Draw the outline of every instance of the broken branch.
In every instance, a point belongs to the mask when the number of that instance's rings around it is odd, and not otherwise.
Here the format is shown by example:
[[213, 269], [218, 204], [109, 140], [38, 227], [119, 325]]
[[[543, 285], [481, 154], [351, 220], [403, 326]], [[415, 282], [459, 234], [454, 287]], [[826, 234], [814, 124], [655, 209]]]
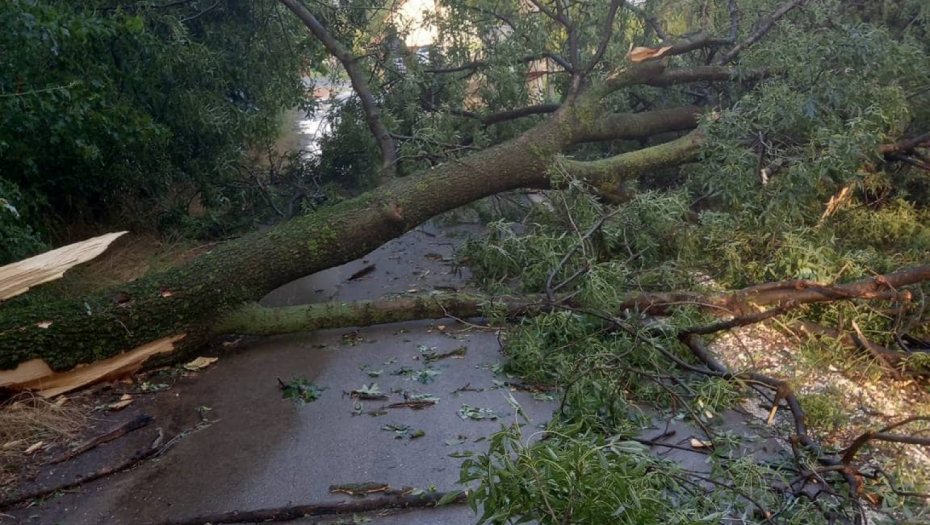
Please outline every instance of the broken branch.
[[444, 504], [459, 504], [467, 502], [467, 494], [463, 492], [453, 494], [440, 492], [415, 495], [406, 495], [366, 499], [358, 501], [334, 503], [316, 503], [264, 509], [253, 511], [237, 511], [164, 522], [160, 525], [197, 525], [263, 522], [279, 522], [297, 520], [305, 517], [342, 515], [391, 509], [420, 508], [436, 507], [442, 499]]
[[145, 414], [141, 414], [136, 417], [121, 424], [110, 430], [91, 439], [74, 449], [48, 462], [49, 466], [69, 460], [90, 450], [98, 446], [123, 436], [135, 430], [145, 427], [154, 421], [152, 417]]

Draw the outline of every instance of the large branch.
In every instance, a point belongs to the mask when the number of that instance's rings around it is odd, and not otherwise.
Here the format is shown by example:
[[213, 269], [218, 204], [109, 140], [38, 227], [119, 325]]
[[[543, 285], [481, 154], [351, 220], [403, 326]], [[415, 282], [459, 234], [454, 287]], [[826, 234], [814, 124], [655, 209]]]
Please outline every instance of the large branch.
[[679, 165], [697, 160], [700, 147], [703, 141], [701, 133], [696, 130], [683, 137], [666, 143], [595, 161], [580, 161], [563, 158], [559, 161], [560, 167], [573, 177], [585, 180], [597, 188], [634, 179], [662, 168]]
[[689, 130], [697, 126], [698, 116], [706, 109], [696, 106], [687, 106], [640, 113], [625, 113], [613, 114], [598, 118], [582, 129], [575, 137], [576, 143], [616, 140], [631, 140], [649, 137], [661, 133]]
[[700, 82], [756, 81], [769, 77], [772, 73], [766, 69], [740, 70], [723, 66], [697, 66], [699, 67], [666, 70], [661, 74], [646, 80], [644, 84], [656, 87], [665, 87], [673, 85]]
[[796, 305], [854, 299], [886, 299], [899, 296], [895, 292], [900, 288], [930, 280], [930, 265], [922, 265], [885, 275], [844, 284], [829, 284], [804, 280], [792, 280], [761, 284], [734, 291], [705, 294], [694, 292], [647, 293], [633, 296], [622, 303], [620, 307], [650, 313], [661, 313], [679, 305], [696, 305], [710, 312], [724, 315], [754, 312], [754, 307], [770, 306], [777, 307], [790, 303]]
[[491, 297], [464, 293], [460, 294], [444, 294], [365, 301], [315, 304], [287, 307], [263, 307], [256, 304], [248, 305], [220, 319], [214, 326], [214, 332], [218, 334], [232, 333], [250, 335], [268, 335], [344, 327], [361, 327], [398, 322], [429, 319], [478, 317], [482, 315], [486, 306], [502, 309], [509, 316], [547, 311], [549, 307], [543, 298], [531, 298]]
[[9, 369], [35, 358], [43, 359], [52, 370], [63, 371], [80, 364], [108, 358], [169, 336], [186, 332], [180, 351], [196, 347], [212, 335], [211, 324], [218, 318], [290, 281], [358, 258], [438, 214], [494, 194], [519, 188], [549, 188], [548, 172], [557, 154], [570, 146], [577, 124], [562, 111], [515, 139], [407, 177], [397, 178], [362, 196], [227, 243], [182, 266], [111, 289], [83, 297], [36, 303], [27, 296], [9, 301], [0, 309], [0, 370]]
[[389, 132], [382, 121], [377, 103], [363, 72], [357, 61], [356, 57], [340, 42], [297, 0], [278, 0], [294, 13], [324, 46], [343, 66], [349, 77], [353, 88], [361, 102], [368, 126], [377, 141], [381, 155], [381, 175], [385, 178], [391, 178], [396, 174], [397, 153], [395, 144]]

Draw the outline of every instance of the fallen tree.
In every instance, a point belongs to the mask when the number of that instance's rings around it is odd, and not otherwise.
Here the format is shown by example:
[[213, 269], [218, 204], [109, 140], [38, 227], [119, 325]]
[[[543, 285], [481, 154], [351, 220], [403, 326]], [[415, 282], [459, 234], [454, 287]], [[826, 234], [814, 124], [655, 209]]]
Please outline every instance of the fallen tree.
[[[391, 141], [371, 100], [372, 88], [354, 71], [359, 59], [338, 43], [338, 36], [297, 1], [282, 0], [348, 68], [368, 123], [377, 136], [383, 162], [379, 169], [386, 182], [362, 196], [225, 244], [183, 266], [109, 290], [77, 299], [37, 302], [24, 295], [0, 306], [0, 369], [6, 370], [33, 359], [41, 359], [55, 372], [112, 357], [166, 337], [187, 334], [176, 344], [181, 350], [197, 347], [215, 333], [217, 321], [236, 312], [270, 291], [297, 278], [356, 259], [435, 216], [491, 195], [520, 188], [558, 188], [578, 180], [605, 196], [615, 196], [625, 184], [660, 170], [702, 160], [710, 139], [698, 122], [712, 123], [717, 117], [713, 92], [737, 99], [753, 92], [756, 84], [785, 73], [777, 68], [745, 68], [734, 65], [746, 50], [764, 40], [782, 19], [808, 3], [797, 0], [769, 6], [753, 30], [740, 33], [739, 12], [731, 2], [721, 14], [729, 22], [712, 38], [710, 25], [701, 33], [675, 38], [657, 30], [653, 18], [621, 1], [569, 10], [535, 1], [522, 22], [510, 19], [521, 9], [516, 3], [496, 18], [515, 29], [514, 41], [526, 40], [522, 48], [541, 45], [527, 36], [541, 23], [557, 25], [560, 52], [540, 51], [516, 64], [545, 60], [550, 73], [565, 78], [559, 104], [480, 117], [481, 125], [496, 125], [551, 112], [550, 116], [501, 143], [464, 156], [448, 155], [432, 167], [401, 177], [391, 177]], [[677, 86], [700, 90], [699, 104], [657, 106], [653, 101], [634, 111], [615, 111], [618, 98], [648, 88], [668, 89]], [[626, 152], [621, 148], [587, 161], [574, 156], [581, 148], [597, 146], [605, 141], [640, 141], [648, 146]], [[925, 143], [919, 137], [889, 143], [871, 156], [912, 154]], [[620, 23], [648, 28], [631, 40], [616, 28]], [[429, 110], [469, 119], [467, 112], [431, 105]], [[431, 69], [429, 74], [442, 78], [464, 69], [458, 67]], [[463, 70], [483, 71], [490, 65], [478, 60]], [[719, 82], [728, 85], [717, 92], [711, 88]]]

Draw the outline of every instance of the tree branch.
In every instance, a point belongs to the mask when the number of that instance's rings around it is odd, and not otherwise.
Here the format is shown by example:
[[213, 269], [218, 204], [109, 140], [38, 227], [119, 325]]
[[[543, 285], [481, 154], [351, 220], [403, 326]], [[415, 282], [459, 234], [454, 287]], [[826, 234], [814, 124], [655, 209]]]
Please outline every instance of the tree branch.
[[596, 51], [589, 64], [584, 68], [584, 72], [588, 73], [593, 70], [602, 59], [605, 52], [613, 35], [613, 27], [619, 7], [625, 0], [612, 0], [609, 9], [602, 35], [601, 41]]
[[487, 126], [528, 116], [553, 113], [558, 110], [561, 106], [560, 104], [541, 104], [493, 113], [481, 116], [480, 119], [483, 124]]
[[[486, 61], [480, 60], [476, 60], [459, 66], [444, 68], [434, 68], [426, 69], [425, 72], [433, 74], [447, 74], [465, 71], [470, 71], [474, 72], [480, 69], [488, 67], [490, 64]], [[562, 57], [556, 54], [549, 52], [544, 52], [537, 55], [528, 55], [523, 57], [518, 61], [521, 63], [527, 63], [547, 58], [553, 60], [567, 71], [571, 71], [571, 65]]]
[[919, 147], [930, 147], [930, 132], [929, 132], [910, 139], [906, 139], [890, 144], [884, 144], [879, 146], [879, 151], [882, 155], [889, 156], [899, 153], [905, 153], [910, 152]]
[[719, 63], [725, 65], [733, 61], [742, 51], [755, 43], [771, 30], [778, 21], [790, 11], [795, 8], [803, 5], [809, 0], [790, 0], [781, 6], [769, 16], [762, 20], [755, 30], [747, 38], [730, 49], [721, 59]]
[[706, 109], [695, 106], [688, 106], [637, 113], [622, 113], [605, 116], [597, 119], [586, 126], [577, 134], [573, 138], [575, 143], [579, 143], [614, 140], [629, 140], [643, 138], [666, 132], [681, 131], [691, 129], [697, 126], [697, 117]]
[[714, 82], [737, 81], [754, 81], [763, 79], [772, 75], [768, 69], [742, 70], [721, 66], [700, 66], [691, 68], [666, 70], [661, 74], [646, 80], [644, 84], [656, 87], [664, 87], [679, 84], [707, 81]]
[[179, 520], [163, 521], [162, 525], [212, 525], [252, 522], [280, 522], [298, 520], [306, 517], [333, 516], [395, 509], [436, 507], [442, 499], [447, 504], [462, 504], [468, 500], [465, 492], [451, 493], [435, 492], [417, 495], [406, 494], [362, 499], [357, 501], [316, 503], [289, 506], [251, 511], [234, 511]]
[[324, 46], [343, 66], [349, 77], [354, 90], [360, 99], [367, 123], [378, 144], [381, 154], [381, 177], [386, 178], [392, 178], [396, 173], [397, 152], [395, 144], [390, 134], [384, 125], [375, 99], [363, 72], [356, 59], [347, 48], [332, 35], [327, 30], [299, 0], [278, 0], [294, 13]]
[[313, 304], [288, 307], [263, 307], [256, 304], [247, 305], [231, 313], [219, 320], [212, 330], [217, 334], [269, 335], [355, 326], [360, 327], [397, 322], [450, 317], [465, 318], [481, 316], [485, 306], [500, 307], [509, 315], [517, 316], [532, 312], [547, 311], [548, 307], [542, 298], [530, 297], [521, 298], [497, 297], [457, 293], [367, 301]]
[[843, 451], [842, 462], [847, 465], [850, 465], [861, 448], [870, 441], [880, 441], [897, 443], [914, 444], [926, 446], [930, 446], [930, 437], [922, 437], [892, 434], [888, 434], [889, 431], [909, 423], [917, 421], [930, 421], [930, 417], [924, 416], [913, 416], [888, 426], [878, 431], [869, 431], [862, 434], [855, 439], [852, 444]]
[[548, 114], [556, 112], [561, 106], [560, 104], [540, 104], [515, 109], [486, 114], [483, 115], [479, 113], [458, 108], [439, 108], [431, 105], [428, 110], [443, 112], [458, 116], [472, 119], [480, 121], [483, 125], [488, 126], [533, 115]]
[[661, 168], [680, 165], [697, 160], [703, 134], [696, 130], [681, 138], [662, 144], [596, 161], [577, 161], [561, 157], [558, 162], [559, 166], [572, 176], [585, 180], [601, 191], [608, 190], [612, 185], [633, 179]]
[[643, 19], [645, 23], [652, 27], [656, 34], [663, 41], [668, 41], [668, 36], [659, 23], [656, 17], [649, 14], [641, 8], [629, 1], [625, 1], [624, 4], [628, 9]]

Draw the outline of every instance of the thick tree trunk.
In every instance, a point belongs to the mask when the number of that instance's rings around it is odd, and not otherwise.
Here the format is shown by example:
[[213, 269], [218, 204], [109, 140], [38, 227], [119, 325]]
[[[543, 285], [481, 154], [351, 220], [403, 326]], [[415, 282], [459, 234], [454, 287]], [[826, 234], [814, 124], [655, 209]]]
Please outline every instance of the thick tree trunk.
[[42, 358], [55, 372], [104, 359], [171, 335], [188, 334], [179, 344], [189, 348], [200, 344], [212, 333], [212, 322], [290, 281], [355, 259], [437, 215], [488, 196], [519, 188], [549, 188], [549, 169], [559, 162], [581, 171], [595, 187], [610, 179], [625, 180], [654, 168], [692, 161], [701, 137], [695, 132], [677, 141], [618, 156], [599, 163], [592, 170], [559, 156], [573, 144], [597, 140], [643, 137], [696, 125], [694, 107], [609, 118], [601, 104], [603, 97], [617, 89], [663, 78], [664, 66], [653, 63], [620, 69], [599, 87], [592, 87], [553, 114], [549, 119], [512, 140], [402, 179], [393, 179], [372, 192], [309, 216], [301, 217], [229, 243], [181, 267], [138, 280], [120, 288], [74, 300], [35, 304], [27, 297], [10, 301], [0, 308], [0, 370], [11, 369], [30, 359]]
[[490, 195], [521, 187], [548, 187], [548, 168], [570, 139], [565, 117], [556, 116], [516, 139], [410, 177], [396, 179], [367, 194], [312, 215], [298, 218], [227, 244], [183, 266], [130, 283], [121, 288], [75, 300], [31, 305], [28, 297], [6, 303], [0, 310], [0, 369], [10, 369], [29, 359], [42, 358], [55, 371], [106, 358], [169, 335], [188, 332], [182, 345], [199, 345], [209, 333], [211, 321], [297, 278], [356, 259], [436, 215]]

